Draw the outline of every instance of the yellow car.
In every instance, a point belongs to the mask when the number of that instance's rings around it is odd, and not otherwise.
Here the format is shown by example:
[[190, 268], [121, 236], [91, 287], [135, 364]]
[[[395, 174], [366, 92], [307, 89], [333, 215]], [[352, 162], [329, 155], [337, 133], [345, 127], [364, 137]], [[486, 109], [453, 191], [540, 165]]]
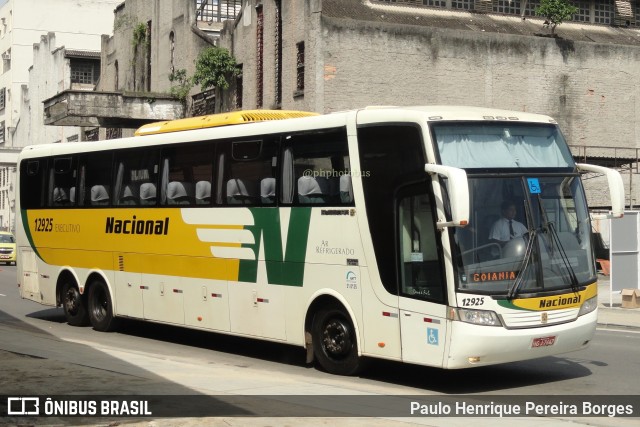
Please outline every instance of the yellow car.
[[16, 264], [16, 243], [15, 238], [12, 233], [8, 232], [0, 232], [0, 262], [4, 262], [6, 264]]

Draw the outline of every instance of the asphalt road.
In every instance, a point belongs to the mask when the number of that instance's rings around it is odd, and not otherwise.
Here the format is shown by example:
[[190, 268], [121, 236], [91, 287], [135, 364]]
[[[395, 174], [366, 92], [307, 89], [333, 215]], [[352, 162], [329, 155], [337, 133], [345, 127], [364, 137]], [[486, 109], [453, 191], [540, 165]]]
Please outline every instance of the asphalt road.
[[[356, 395], [393, 396], [407, 395], [432, 396], [474, 396], [478, 397], [520, 395], [640, 395], [640, 384], [636, 378], [640, 368], [640, 332], [635, 330], [617, 331], [599, 330], [589, 349], [560, 356], [495, 366], [456, 371], [448, 371], [376, 360], [362, 376], [353, 378], [332, 376], [305, 365], [303, 350], [296, 347], [136, 321], [126, 321], [118, 333], [100, 333], [88, 328], [71, 327], [65, 323], [62, 310], [43, 306], [19, 298], [14, 267], [1, 266], [0, 275], [0, 382], [3, 395], [148, 395], [152, 394], [210, 396], [223, 413], [245, 410], [245, 415], [268, 417], [272, 415], [298, 417], [302, 414], [321, 415], [331, 410], [335, 414], [362, 415], [363, 411], [347, 401], [342, 406], [334, 401], [319, 402], [310, 408], [308, 400], [298, 405], [262, 397], [289, 395], [347, 396]], [[179, 424], [190, 422], [194, 425], [296, 425], [298, 418], [253, 418], [220, 417], [216, 418], [182, 420]], [[636, 425], [638, 419], [620, 418], [587, 418], [555, 417], [551, 419], [518, 420], [526, 425], [538, 425], [542, 422], [565, 423], [587, 423], [591, 425]], [[469, 418], [438, 419], [430, 418], [413, 418], [402, 422], [426, 425], [468, 425]], [[385, 418], [367, 419], [355, 417], [338, 419], [340, 423], [350, 425], [384, 425], [392, 422]], [[258, 400], [233, 406], [223, 396], [261, 396]], [[332, 418], [319, 417], [305, 419], [304, 425], [332, 425]], [[8, 424], [31, 422], [37, 426], [41, 420], [11, 419]], [[92, 425], [93, 421], [75, 418], [72, 422]], [[65, 423], [66, 419], [47, 420], [46, 424]], [[175, 420], [168, 420], [165, 425], [177, 425]]]

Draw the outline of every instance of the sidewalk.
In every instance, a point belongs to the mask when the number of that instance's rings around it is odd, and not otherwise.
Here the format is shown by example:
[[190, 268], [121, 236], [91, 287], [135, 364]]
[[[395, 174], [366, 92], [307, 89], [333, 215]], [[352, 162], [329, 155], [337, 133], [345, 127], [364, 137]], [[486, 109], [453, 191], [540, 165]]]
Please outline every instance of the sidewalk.
[[598, 274], [598, 326], [603, 327], [614, 328], [618, 327], [627, 328], [640, 328], [640, 308], [634, 309], [621, 308], [621, 294], [618, 292], [610, 293], [610, 285], [609, 276]]

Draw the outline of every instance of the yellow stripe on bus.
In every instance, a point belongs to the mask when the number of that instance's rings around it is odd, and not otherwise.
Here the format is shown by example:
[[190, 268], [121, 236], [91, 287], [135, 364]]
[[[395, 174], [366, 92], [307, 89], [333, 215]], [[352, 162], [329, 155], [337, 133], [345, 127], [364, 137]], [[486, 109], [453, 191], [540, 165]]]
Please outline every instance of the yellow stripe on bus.
[[580, 307], [587, 300], [597, 295], [597, 284], [594, 283], [589, 285], [582, 291], [575, 293], [566, 293], [558, 295], [542, 297], [532, 298], [514, 299], [510, 304], [521, 309], [536, 311], [544, 311], [561, 309], [574, 308]]
[[[226, 280], [237, 280], [239, 273], [239, 259], [218, 258], [214, 254], [215, 248], [241, 248], [242, 243], [200, 241], [197, 230], [203, 227], [215, 230], [243, 230], [243, 225], [201, 225], [184, 223], [180, 209], [110, 209], [88, 210], [58, 210], [29, 211], [28, 216], [33, 241], [43, 261], [51, 265], [68, 265], [71, 259], [74, 267], [107, 270], [120, 270], [118, 256], [123, 256], [121, 271]], [[50, 223], [50, 227], [39, 229], [33, 224]]]
[[306, 117], [319, 115], [317, 113], [291, 110], [247, 110], [245, 111], [238, 111], [167, 121], [150, 123], [141, 127], [135, 132], [135, 136], [139, 136], [189, 130], [240, 124], [246, 123]]

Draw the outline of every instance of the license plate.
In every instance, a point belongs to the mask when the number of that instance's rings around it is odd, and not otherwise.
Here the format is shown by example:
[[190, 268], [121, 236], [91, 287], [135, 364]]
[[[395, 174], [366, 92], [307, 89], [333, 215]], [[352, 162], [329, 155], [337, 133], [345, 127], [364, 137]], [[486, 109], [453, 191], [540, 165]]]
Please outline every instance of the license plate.
[[11, 257], [7, 255], [0, 255], [0, 259], [7, 259]]
[[532, 342], [532, 348], [542, 347], [546, 346], [550, 346], [554, 344], [556, 339], [556, 336], [547, 336], [549, 337], [534, 338]]

